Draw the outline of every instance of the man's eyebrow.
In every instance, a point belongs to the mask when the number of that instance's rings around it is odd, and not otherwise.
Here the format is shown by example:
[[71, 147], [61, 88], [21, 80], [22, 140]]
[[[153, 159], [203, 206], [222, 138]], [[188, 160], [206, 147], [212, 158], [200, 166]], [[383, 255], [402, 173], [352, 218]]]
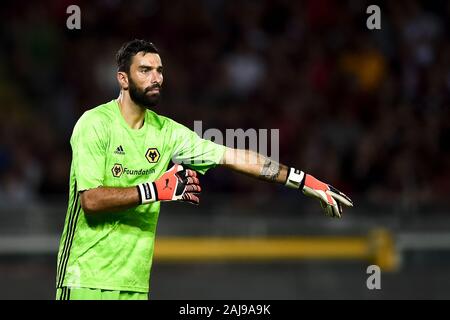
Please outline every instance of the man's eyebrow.
[[156, 66], [158, 67], [153, 67], [149, 65], [141, 65], [139, 66], [138, 67], [138, 68], [143, 69], [162, 69], [163, 67], [162, 65]]

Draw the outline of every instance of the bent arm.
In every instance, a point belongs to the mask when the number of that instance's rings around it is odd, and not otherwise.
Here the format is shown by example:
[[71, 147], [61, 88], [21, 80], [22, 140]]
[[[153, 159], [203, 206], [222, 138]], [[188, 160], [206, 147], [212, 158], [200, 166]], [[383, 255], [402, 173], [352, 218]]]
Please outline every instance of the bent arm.
[[221, 165], [232, 170], [236, 171], [258, 179], [274, 183], [285, 184], [288, 173], [288, 167], [256, 152], [249, 150], [226, 148], [223, 158], [222, 157]]
[[90, 214], [123, 210], [135, 207], [138, 205], [152, 203], [158, 201], [183, 201], [195, 204], [199, 204], [199, 199], [198, 195], [201, 191], [200, 183], [194, 170], [184, 169], [183, 166], [175, 164], [160, 177], [156, 181], [139, 184], [136, 186], [120, 188], [114, 187], [99, 187], [80, 192], [81, 198], [81, 205], [85, 213]]
[[81, 206], [86, 214], [94, 214], [98, 213], [118, 211], [132, 208], [140, 204], [140, 199], [137, 187], [116, 188], [112, 187], [98, 187], [98, 188], [86, 190], [80, 192]]

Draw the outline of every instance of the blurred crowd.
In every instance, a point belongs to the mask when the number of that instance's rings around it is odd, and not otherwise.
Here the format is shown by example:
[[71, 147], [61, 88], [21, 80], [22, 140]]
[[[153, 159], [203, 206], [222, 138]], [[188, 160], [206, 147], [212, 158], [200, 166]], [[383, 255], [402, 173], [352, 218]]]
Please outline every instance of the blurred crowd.
[[[338, 187], [355, 198], [377, 203], [417, 206], [432, 204], [449, 205], [450, 181], [450, 1], [381, 1], [381, 30], [369, 30], [366, 26], [368, 2], [323, 0], [283, 1], [192, 0], [188, 1], [123, 1], [119, 0], [81, 1], [56, 1], [7, 2], [1, 12], [0, 93], [2, 119], [0, 129], [0, 202], [19, 202], [30, 199], [47, 199], [67, 196], [71, 155], [69, 140], [74, 124], [84, 111], [117, 97], [115, 54], [123, 42], [136, 38], [150, 39], [159, 48], [164, 66], [164, 86], [162, 102], [156, 111], [193, 128], [194, 120], [202, 120], [204, 128], [257, 128], [280, 128], [280, 162], [298, 167]], [[209, 174], [203, 179], [209, 192], [226, 192], [234, 196], [265, 191], [265, 197], [277, 197], [281, 189], [231, 174], [219, 169], [215, 175]], [[81, 9], [81, 30], [68, 30], [66, 7], [77, 3]]]

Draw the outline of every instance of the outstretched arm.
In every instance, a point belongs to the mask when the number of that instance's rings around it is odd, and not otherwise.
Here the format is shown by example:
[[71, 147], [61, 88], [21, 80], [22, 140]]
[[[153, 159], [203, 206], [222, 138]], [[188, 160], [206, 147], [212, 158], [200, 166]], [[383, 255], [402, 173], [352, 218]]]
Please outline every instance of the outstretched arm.
[[315, 198], [319, 200], [324, 211], [327, 216], [336, 217], [340, 218], [343, 211], [342, 205], [350, 207], [354, 205], [350, 198], [332, 186], [322, 182], [311, 175], [307, 174], [300, 170], [288, 167], [253, 151], [240, 149], [226, 148], [221, 164], [225, 167], [230, 169], [265, 181], [282, 184], [288, 187], [301, 190], [306, 195]]
[[221, 164], [225, 167], [230, 169], [247, 175], [255, 178], [274, 183], [285, 184], [288, 173], [288, 167], [273, 160], [267, 157], [250, 150], [226, 148]]

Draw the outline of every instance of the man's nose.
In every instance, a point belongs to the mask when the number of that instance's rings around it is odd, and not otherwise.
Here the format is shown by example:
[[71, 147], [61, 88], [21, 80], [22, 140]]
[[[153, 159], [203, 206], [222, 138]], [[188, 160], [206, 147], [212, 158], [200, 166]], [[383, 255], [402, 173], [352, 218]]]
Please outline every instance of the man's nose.
[[161, 73], [157, 72], [158, 71], [153, 71], [151, 74], [151, 83], [156, 83], [161, 84], [162, 82], [162, 77]]

